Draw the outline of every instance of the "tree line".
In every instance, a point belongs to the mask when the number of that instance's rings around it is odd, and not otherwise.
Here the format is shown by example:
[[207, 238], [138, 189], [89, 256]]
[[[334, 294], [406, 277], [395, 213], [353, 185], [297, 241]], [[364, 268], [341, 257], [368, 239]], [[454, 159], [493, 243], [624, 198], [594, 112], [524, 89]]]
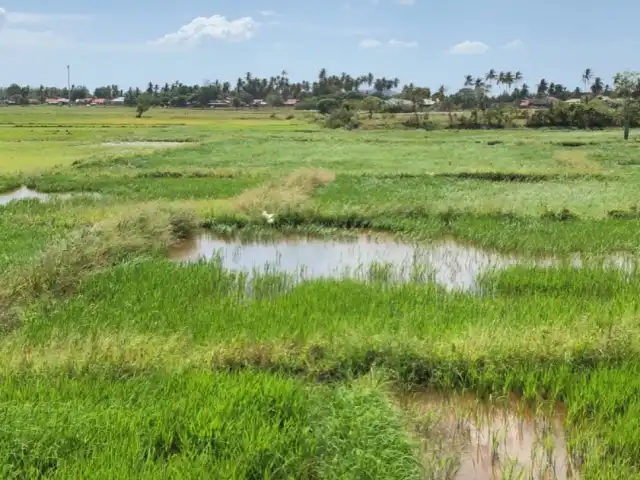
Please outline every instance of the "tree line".
[[124, 89], [115, 84], [100, 86], [91, 91], [85, 86], [72, 85], [70, 90], [66, 88], [12, 84], [0, 90], [0, 98], [18, 104], [43, 103], [50, 98], [64, 98], [73, 101], [94, 97], [109, 100], [122, 97], [126, 105], [137, 106], [139, 97], [144, 96], [149, 104], [176, 107], [205, 106], [218, 101], [227, 101], [236, 106], [249, 104], [258, 98], [271, 105], [278, 106], [291, 99], [300, 100], [319, 99], [332, 96], [362, 97], [368, 94], [380, 98], [400, 96], [417, 88], [422, 88], [421, 96], [438, 101], [444, 109], [460, 108], [467, 109], [492, 105], [513, 103], [523, 99], [550, 96], [565, 100], [591, 94], [608, 96], [615, 95], [615, 91], [589, 68], [584, 71], [580, 79], [583, 87], [569, 88], [562, 84], [541, 78], [533, 89], [525, 82], [522, 72], [498, 71], [491, 69], [486, 73], [478, 76], [466, 75], [462, 89], [450, 93], [443, 84], [433, 91], [427, 87], [417, 87], [412, 84], [405, 85], [402, 92], [395, 91], [401, 83], [398, 78], [377, 77], [370, 73], [354, 76], [343, 72], [339, 75], [330, 75], [324, 67], [313, 81], [292, 82], [285, 70], [272, 77], [258, 77], [249, 72], [233, 81], [206, 81], [201, 85], [188, 85], [178, 82], [160, 84], [149, 82], [145, 88], [131, 87]]

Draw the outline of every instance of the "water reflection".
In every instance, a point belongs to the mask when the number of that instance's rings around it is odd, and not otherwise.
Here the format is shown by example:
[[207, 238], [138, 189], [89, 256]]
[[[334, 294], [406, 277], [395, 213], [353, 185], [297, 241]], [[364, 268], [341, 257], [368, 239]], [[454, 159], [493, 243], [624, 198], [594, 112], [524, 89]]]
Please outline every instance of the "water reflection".
[[79, 196], [83, 196], [100, 197], [98, 193], [81, 192], [75, 193], [53, 193], [49, 194], [37, 191], [24, 186], [23, 186], [18, 189], [0, 194], [0, 205], [6, 205], [11, 202], [25, 200], [34, 199], [45, 202], [51, 200], [65, 200]]

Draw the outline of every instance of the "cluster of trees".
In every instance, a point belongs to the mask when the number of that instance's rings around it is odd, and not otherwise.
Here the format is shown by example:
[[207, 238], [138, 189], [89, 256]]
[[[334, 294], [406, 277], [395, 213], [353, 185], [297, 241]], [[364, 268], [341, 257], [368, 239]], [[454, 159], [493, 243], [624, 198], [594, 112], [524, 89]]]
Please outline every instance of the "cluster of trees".
[[286, 71], [282, 71], [279, 75], [266, 78], [255, 77], [248, 71], [244, 77], [240, 77], [234, 82], [206, 81], [201, 85], [186, 85], [178, 81], [161, 85], [149, 82], [146, 88], [133, 87], [123, 90], [117, 85], [98, 86], [92, 93], [84, 86], [71, 85], [71, 89], [41, 86], [37, 88], [13, 84], [4, 89], [0, 89], [0, 98], [19, 103], [28, 103], [29, 98], [43, 102], [46, 98], [69, 97], [72, 101], [92, 97], [103, 98], [108, 100], [124, 96], [125, 104], [136, 105], [138, 96], [145, 94], [149, 96], [154, 104], [178, 107], [192, 105], [205, 106], [211, 102], [223, 100], [236, 100], [237, 104], [249, 103], [255, 99], [262, 99], [276, 105], [288, 99], [301, 99], [307, 97], [323, 97], [342, 92], [359, 92], [365, 86], [376, 94], [383, 95], [393, 88], [397, 88], [400, 82], [398, 78], [376, 77], [371, 73], [354, 77], [344, 72], [340, 75], [329, 75], [326, 69], [321, 69], [315, 81], [291, 82]]
[[[323, 67], [313, 81], [291, 81], [286, 71], [267, 78], [257, 77], [248, 72], [234, 82], [206, 81], [201, 85], [187, 85], [178, 81], [161, 85], [150, 82], [144, 89], [131, 87], [126, 90], [115, 84], [97, 87], [92, 92], [84, 86], [71, 85], [71, 89], [41, 86], [37, 88], [15, 84], [0, 89], [0, 99], [19, 104], [43, 102], [48, 98], [68, 98], [72, 101], [93, 97], [109, 99], [123, 97], [125, 105], [137, 106], [138, 116], [153, 106], [169, 106], [178, 107], [197, 106], [204, 107], [213, 102], [225, 101], [235, 106], [250, 104], [253, 100], [260, 99], [275, 107], [290, 99], [298, 99], [298, 109], [317, 109], [326, 114], [335, 113], [337, 108], [352, 100], [361, 101], [360, 107], [372, 113], [382, 109], [383, 100], [396, 97], [406, 100], [415, 114], [415, 122], [419, 123], [419, 112], [426, 99], [435, 100], [439, 110], [446, 111], [475, 109], [485, 112], [489, 109], [513, 106], [524, 98], [552, 96], [560, 100], [579, 98], [588, 103], [593, 96], [609, 96], [623, 98], [621, 111], [624, 118], [633, 118], [637, 109], [637, 99], [640, 95], [640, 80], [637, 74], [628, 71], [614, 77], [613, 88], [588, 68], [580, 76], [582, 87], [569, 88], [564, 85], [542, 78], [533, 89], [525, 81], [522, 72], [500, 71], [493, 69], [482, 75], [465, 75], [462, 89], [449, 94], [444, 84], [434, 91], [426, 87], [409, 84], [397, 91], [400, 82], [398, 78], [377, 77], [370, 73], [354, 76], [344, 73], [332, 76]], [[540, 124], [555, 123], [554, 117], [538, 118]], [[596, 124], [601, 123], [597, 112], [590, 112]], [[339, 114], [344, 118], [349, 117], [347, 108]]]
[[[71, 85], [71, 89], [41, 86], [37, 88], [14, 84], [0, 90], [0, 98], [19, 104], [27, 104], [30, 100], [43, 102], [48, 98], [68, 98], [72, 101], [93, 97], [109, 99], [124, 97], [125, 104], [135, 106], [140, 95], [147, 95], [153, 105], [182, 107], [191, 106], [205, 106], [212, 102], [226, 100], [238, 105], [251, 103], [254, 99], [261, 99], [276, 107], [289, 99], [304, 100], [342, 94], [363, 95], [364, 91], [380, 98], [391, 96], [400, 84], [399, 78], [376, 77], [371, 73], [355, 76], [343, 72], [339, 75], [331, 75], [323, 67], [315, 80], [294, 82], [290, 80], [286, 71], [268, 78], [257, 77], [248, 72], [234, 82], [216, 80], [206, 81], [201, 85], [187, 85], [178, 81], [162, 85], [149, 82], [145, 88], [133, 87], [124, 90], [118, 85], [106, 85], [98, 87], [91, 91], [84, 86]], [[599, 77], [595, 77], [591, 69], [586, 69], [581, 78], [584, 88], [570, 89], [559, 83], [541, 79], [533, 90], [525, 81], [522, 72], [500, 71], [491, 68], [487, 73], [479, 76], [465, 75], [463, 88], [450, 94], [442, 84], [430, 97], [443, 103], [446, 109], [482, 107], [488, 104], [506, 104], [534, 96], [552, 96], [565, 100], [588, 93], [610, 95], [614, 90]], [[493, 93], [494, 87], [500, 88]]]
[[494, 85], [498, 87], [503, 87], [500, 92], [495, 98], [507, 102], [529, 98], [533, 96], [541, 97], [550, 96], [563, 100], [567, 100], [571, 98], [581, 98], [584, 94], [603, 95], [613, 95], [613, 90], [609, 84], [605, 84], [602, 78], [594, 75], [593, 69], [587, 68], [582, 74], [581, 79], [584, 89], [576, 86], [573, 90], [560, 83], [552, 82], [542, 77], [532, 89], [525, 81], [521, 72], [502, 71], [498, 72], [494, 69], [490, 69], [486, 74], [475, 77], [471, 75], [466, 75], [464, 84], [465, 88], [482, 89], [487, 93], [491, 91]]

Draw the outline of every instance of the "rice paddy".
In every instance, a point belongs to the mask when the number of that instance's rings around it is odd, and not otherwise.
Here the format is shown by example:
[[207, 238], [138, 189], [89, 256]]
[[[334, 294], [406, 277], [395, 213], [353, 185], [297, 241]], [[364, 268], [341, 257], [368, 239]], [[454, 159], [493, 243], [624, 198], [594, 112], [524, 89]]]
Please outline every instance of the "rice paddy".
[[635, 267], [640, 246], [639, 173], [635, 167], [640, 141], [620, 142], [618, 131], [324, 131], [297, 112], [224, 112], [158, 109], [138, 120], [128, 108], [1, 108], [0, 112], [0, 470], [2, 478], [203, 478], [215, 474], [215, 478], [556, 479], [640, 479], [640, 275]]

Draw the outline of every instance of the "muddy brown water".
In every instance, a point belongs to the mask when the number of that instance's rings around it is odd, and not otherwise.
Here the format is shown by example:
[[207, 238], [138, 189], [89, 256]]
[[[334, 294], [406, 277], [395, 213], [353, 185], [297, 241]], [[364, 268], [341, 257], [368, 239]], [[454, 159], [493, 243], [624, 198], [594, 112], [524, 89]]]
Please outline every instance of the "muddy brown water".
[[428, 418], [426, 429], [420, 433], [425, 443], [425, 462], [453, 454], [457, 459], [443, 478], [451, 478], [457, 480], [488, 480], [508, 478], [545, 479], [579, 479], [577, 464], [568, 451], [565, 429], [565, 407], [559, 404], [535, 411], [514, 398], [502, 399], [493, 402], [481, 401], [472, 396], [463, 395], [459, 396], [428, 392], [409, 394], [400, 399], [401, 406], [409, 409], [417, 419]]
[[96, 193], [81, 192], [75, 193], [53, 193], [49, 194], [30, 189], [23, 185], [21, 188], [11, 191], [3, 193], [0, 193], [0, 205], [6, 205], [11, 202], [23, 200], [34, 199], [45, 202], [51, 200], [66, 200], [78, 196], [90, 196], [97, 197], [100, 195]]
[[[280, 272], [292, 275], [298, 281], [319, 278], [337, 278], [348, 277], [367, 280], [380, 279], [391, 281], [433, 281], [450, 289], [473, 290], [477, 288], [477, 279], [481, 273], [494, 269], [503, 269], [511, 265], [524, 264], [552, 266], [558, 261], [552, 258], [532, 259], [514, 254], [504, 254], [485, 250], [448, 238], [433, 243], [414, 245], [400, 242], [388, 237], [374, 234], [361, 235], [350, 239], [323, 239], [303, 237], [285, 238], [264, 242], [222, 238], [207, 234], [202, 234], [184, 243], [170, 252], [170, 259], [185, 262], [217, 259], [225, 269], [256, 274]], [[636, 264], [632, 258], [619, 253], [604, 260], [606, 264], [630, 270]], [[569, 260], [575, 266], [583, 265], [580, 256], [575, 256]]]

